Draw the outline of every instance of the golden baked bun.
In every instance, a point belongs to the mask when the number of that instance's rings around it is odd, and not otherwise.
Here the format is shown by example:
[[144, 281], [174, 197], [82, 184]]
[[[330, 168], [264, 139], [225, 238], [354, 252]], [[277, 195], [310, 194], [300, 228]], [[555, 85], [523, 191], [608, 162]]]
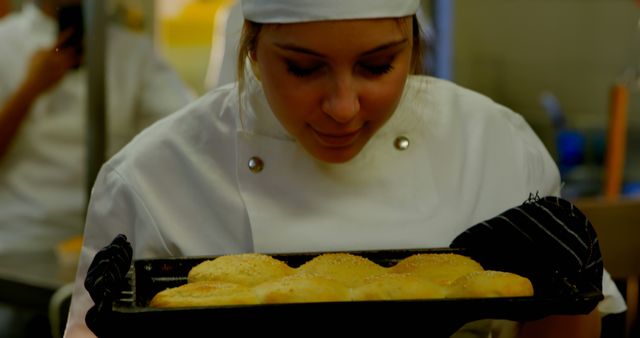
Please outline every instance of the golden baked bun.
[[366, 279], [364, 284], [351, 290], [351, 298], [355, 301], [378, 300], [429, 299], [438, 299], [445, 298], [446, 292], [446, 287], [434, 283], [409, 273], [388, 273], [374, 276]]
[[483, 267], [476, 261], [468, 257], [462, 255], [451, 253], [420, 253], [404, 258], [388, 270], [393, 273], [411, 273], [440, 285], [448, 285], [458, 278], [471, 272], [484, 271]]
[[267, 282], [254, 287], [255, 292], [260, 302], [264, 304], [297, 303], [320, 302], [345, 301], [349, 301], [349, 291], [347, 287], [334, 280], [314, 275], [300, 273], [293, 275], [287, 276], [280, 279]]
[[528, 278], [512, 273], [499, 271], [488, 270], [473, 272], [456, 279], [449, 287], [448, 298], [473, 298], [496, 297], [510, 297], [531, 296], [535, 293], [532, 284]]
[[233, 283], [222, 282], [200, 281], [202, 282], [187, 283], [180, 286], [166, 289], [156, 294], [150, 302], [149, 306], [159, 308], [193, 307], [208, 306], [233, 305], [250, 304], [257, 304], [258, 300], [252, 288], [250, 287]]
[[355, 287], [362, 284], [363, 280], [369, 277], [387, 272], [385, 268], [364, 257], [347, 253], [324, 253], [313, 258], [297, 268], [297, 273], [311, 274], [327, 278], [333, 279], [343, 284], [348, 287]]
[[244, 254], [237, 254], [220, 256], [212, 260], [205, 261], [193, 267], [188, 274], [188, 282], [191, 283], [201, 281], [220, 281], [253, 286], [271, 280], [283, 277], [294, 273], [294, 269], [285, 263], [268, 255], [255, 253], [246, 253]]

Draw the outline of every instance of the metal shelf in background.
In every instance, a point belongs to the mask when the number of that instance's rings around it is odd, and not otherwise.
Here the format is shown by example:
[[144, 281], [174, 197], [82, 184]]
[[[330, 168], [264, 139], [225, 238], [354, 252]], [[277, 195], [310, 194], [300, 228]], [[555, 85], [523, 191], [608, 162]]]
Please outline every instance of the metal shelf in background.
[[84, 8], [86, 32], [85, 36], [88, 96], [87, 115], [87, 146], [86, 150], [87, 156], [86, 199], [88, 203], [92, 187], [99, 170], [106, 158], [107, 131], [106, 118], [106, 100], [105, 69], [106, 65], [105, 58], [106, 51], [105, 47], [106, 31], [106, 13], [105, 0], [83, 0]]

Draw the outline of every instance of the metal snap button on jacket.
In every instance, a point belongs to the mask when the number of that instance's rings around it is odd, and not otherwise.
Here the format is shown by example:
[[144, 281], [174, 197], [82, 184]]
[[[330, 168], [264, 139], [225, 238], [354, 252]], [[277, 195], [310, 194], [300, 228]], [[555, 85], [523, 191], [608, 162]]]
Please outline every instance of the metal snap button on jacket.
[[251, 172], [256, 173], [258, 173], [262, 171], [264, 167], [264, 163], [262, 159], [258, 157], [255, 156], [250, 158], [248, 162], [248, 166]]
[[396, 149], [402, 151], [408, 149], [410, 142], [408, 138], [404, 136], [400, 136], [396, 138], [394, 142], [394, 145]]

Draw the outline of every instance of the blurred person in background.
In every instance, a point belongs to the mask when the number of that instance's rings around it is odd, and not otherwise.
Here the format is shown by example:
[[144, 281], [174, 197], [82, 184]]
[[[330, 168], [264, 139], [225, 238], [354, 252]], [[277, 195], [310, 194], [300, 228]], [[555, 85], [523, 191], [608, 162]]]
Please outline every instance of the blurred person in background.
[[[86, 199], [87, 99], [87, 72], [84, 66], [83, 25], [60, 31], [58, 16], [60, 7], [71, 5], [82, 5], [80, 0], [36, 0], [23, 4], [23, 8], [0, 19], [0, 143], [0, 253], [33, 250], [53, 250], [58, 243], [82, 234]], [[105, 62], [107, 157], [115, 153], [135, 135], [148, 125], [185, 105], [193, 99], [192, 90], [186, 86], [176, 73], [155, 51], [151, 39], [113, 24], [106, 32]], [[68, 18], [77, 23], [84, 23], [80, 9], [80, 17]]]
[[[0, 252], [24, 248], [49, 249], [55, 243], [80, 233], [82, 228], [85, 184], [87, 73], [83, 66], [84, 52], [83, 47], [67, 44], [74, 34], [70, 31], [58, 32], [56, 20], [57, 8], [66, 3], [81, 3], [79, 0], [42, 0], [27, 3], [22, 11], [9, 15], [0, 22], [0, 79], [0, 201]], [[183, 106], [193, 99], [193, 93], [181, 80], [172, 68], [155, 52], [150, 39], [119, 27], [110, 27], [106, 35], [106, 65], [107, 153], [111, 156], [143, 128]]]

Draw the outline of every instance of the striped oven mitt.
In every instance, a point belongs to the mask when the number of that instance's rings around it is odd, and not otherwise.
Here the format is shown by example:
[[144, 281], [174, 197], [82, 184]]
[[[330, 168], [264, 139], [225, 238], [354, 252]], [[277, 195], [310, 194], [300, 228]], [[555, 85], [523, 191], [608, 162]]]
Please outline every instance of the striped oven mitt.
[[568, 201], [557, 197], [547, 197], [541, 198], [536, 195], [519, 206], [510, 209], [495, 217], [473, 226], [453, 240], [451, 247], [464, 249], [469, 256], [475, 259], [487, 269], [509, 271], [525, 276], [531, 280], [536, 293], [543, 290], [545, 294], [570, 295], [593, 289], [602, 290], [603, 263], [596, 233], [592, 225], [583, 213], [575, 206]]
[[107, 329], [104, 318], [111, 313], [112, 302], [119, 296], [121, 290], [123, 290], [127, 282], [126, 277], [132, 262], [132, 248], [125, 235], [119, 233], [110, 244], [97, 252], [88, 270], [84, 285], [95, 304], [87, 313], [85, 320], [86, 324], [97, 336], [101, 336]]

